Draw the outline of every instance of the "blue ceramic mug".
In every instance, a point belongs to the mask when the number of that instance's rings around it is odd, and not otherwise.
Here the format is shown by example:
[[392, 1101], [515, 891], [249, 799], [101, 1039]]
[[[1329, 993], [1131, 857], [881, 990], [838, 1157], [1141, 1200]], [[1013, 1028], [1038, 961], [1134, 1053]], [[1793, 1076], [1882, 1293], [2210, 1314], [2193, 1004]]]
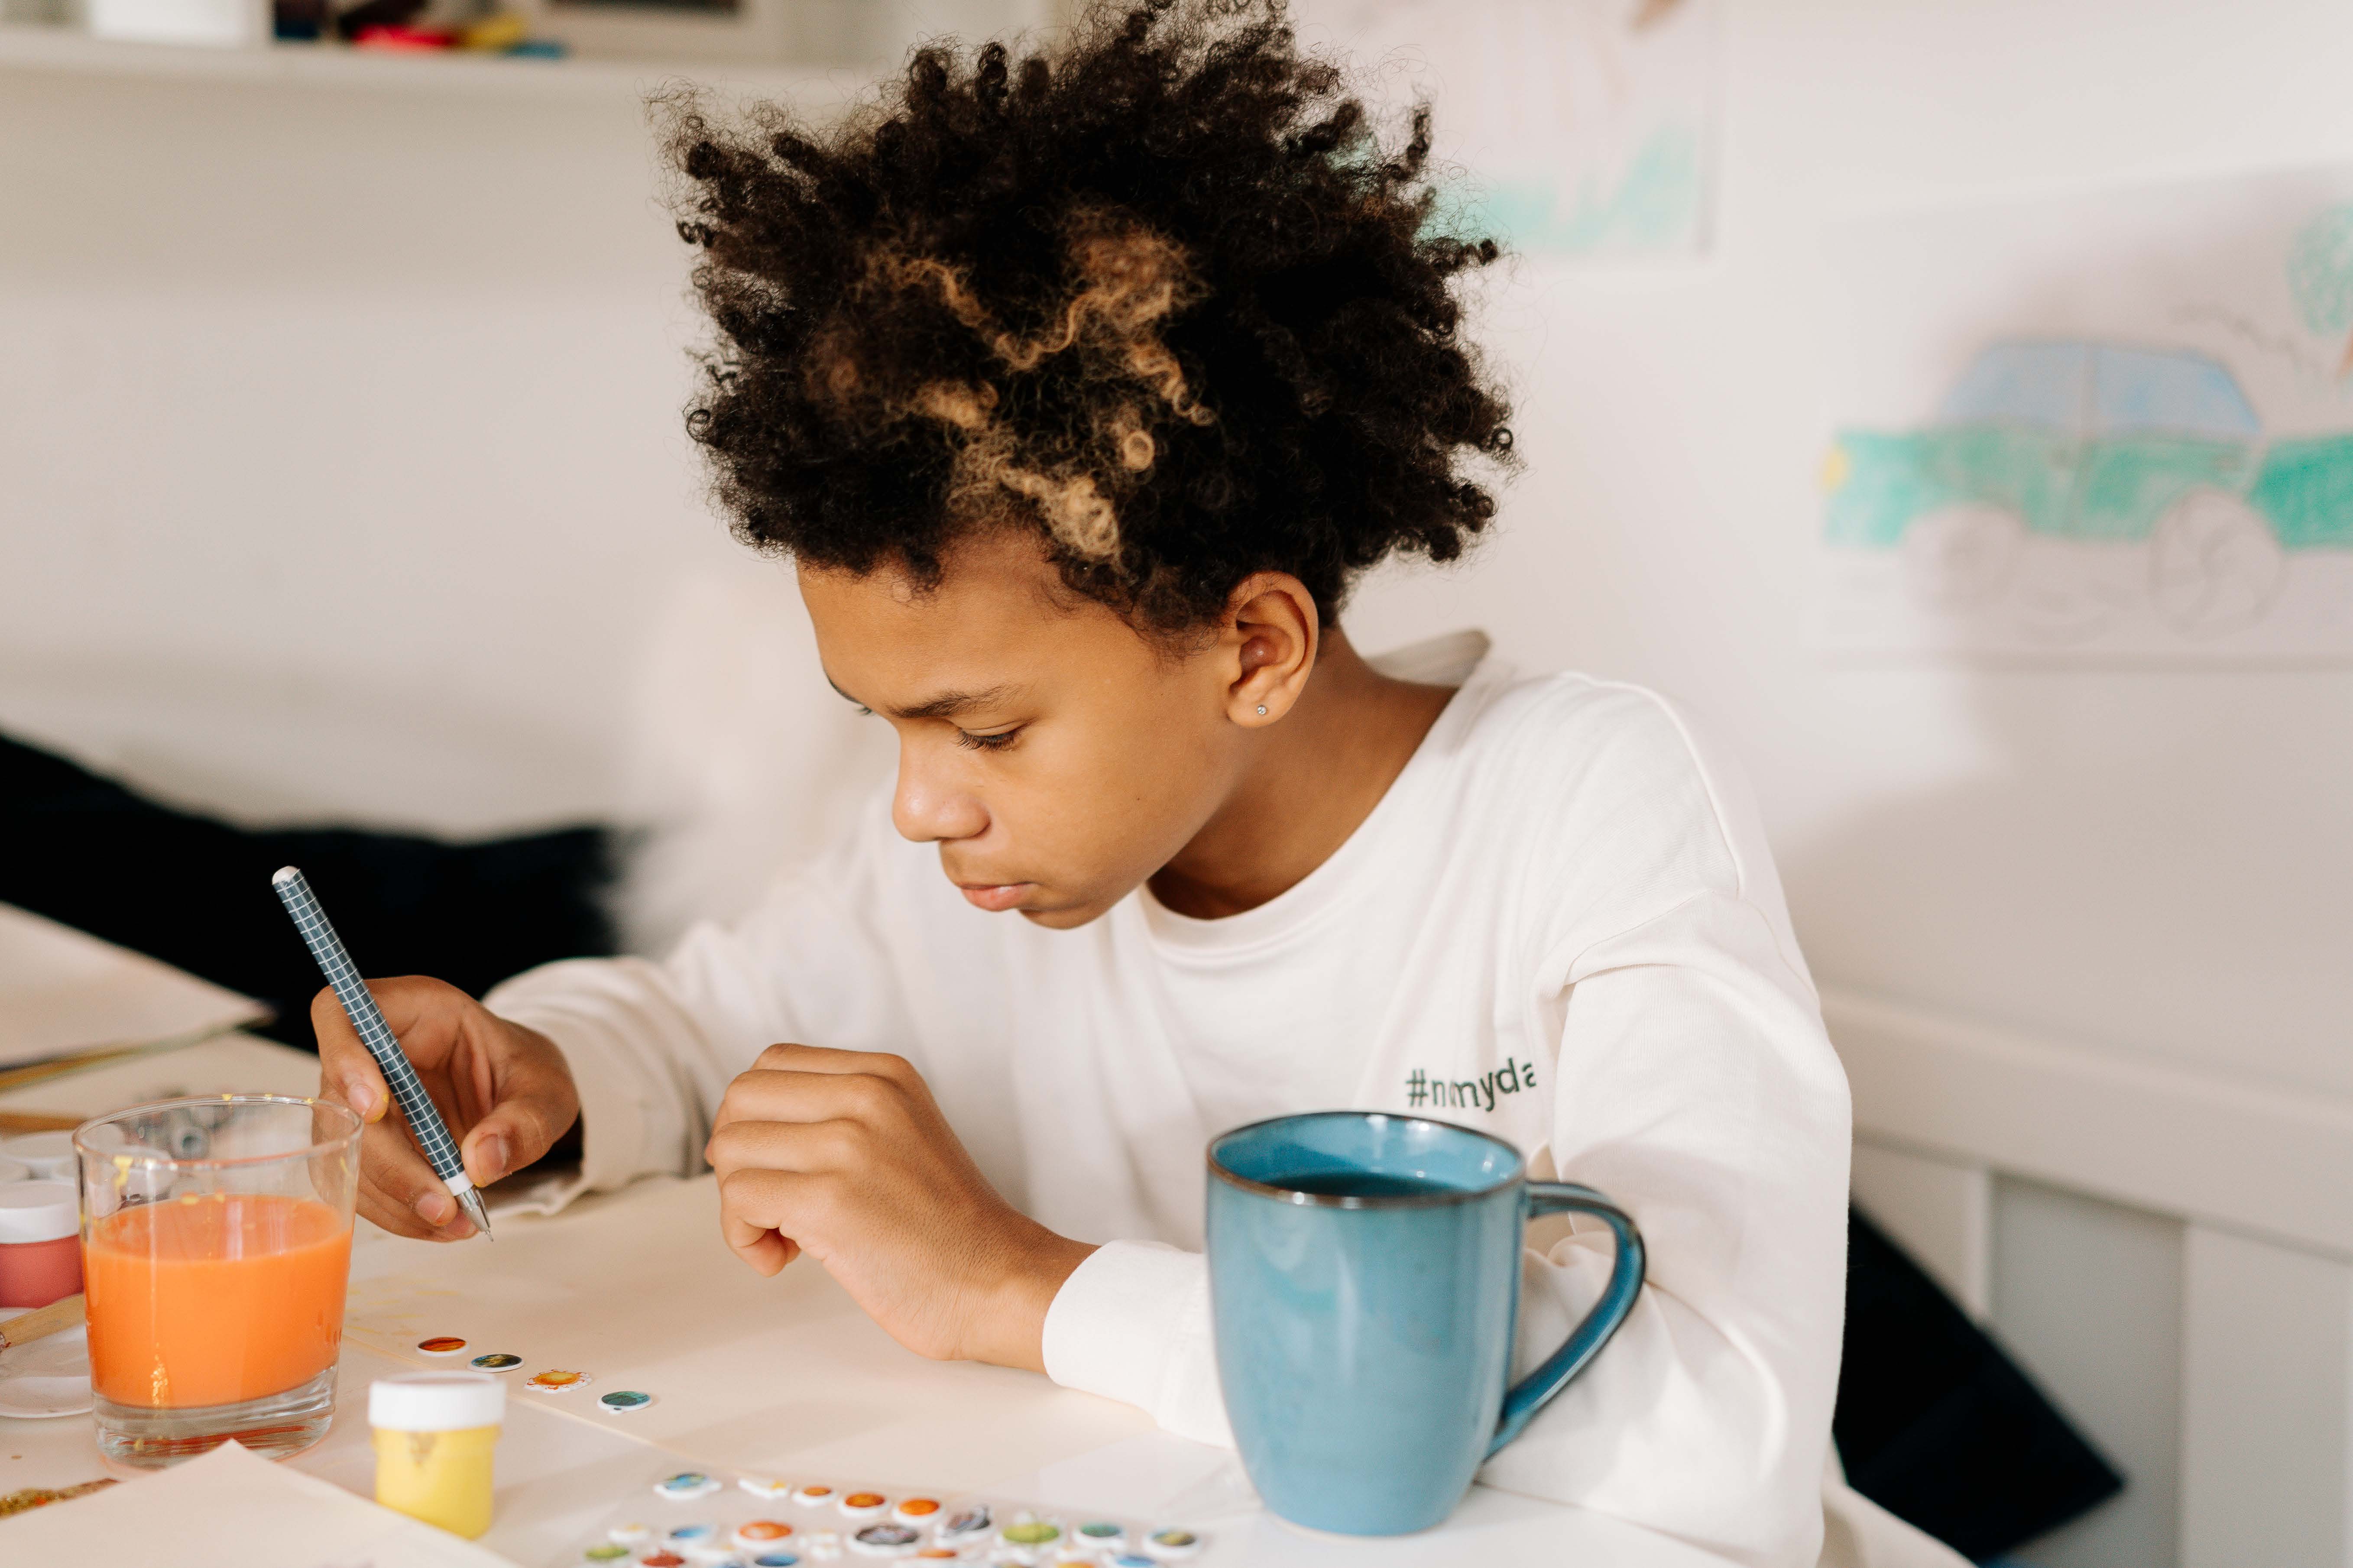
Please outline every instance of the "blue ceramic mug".
[[[1277, 1118], [1226, 1132], [1208, 1145], [1207, 1233], [1216, 1349], [1225, 1402], [1241, 1460], [1262, 1500], [1279, 1517], [1313, 1529], [1358, 1535], [1397, 1535], [1434, 1527], [1453, 1509], [1483, 1460], [1504, 1445], [1600, 1351], [1630, 1310], [1644, 1278], [1644, 1247], [1632, 1220], [1600, 1194], [1571, 1184], [1528, 1182], [1519, 1152], [1500, 1138], [1444, 1122], [1377, 1112], [1335, 1111]], [[1615, 1232], [1618, 1255], [1601, 1299], [1557, 1351], [1519, 1384], [1506, 1387], [1516, 1324], [1524, 1229], [1529, 1217], [1565, 1210], [1598, 1215]]]

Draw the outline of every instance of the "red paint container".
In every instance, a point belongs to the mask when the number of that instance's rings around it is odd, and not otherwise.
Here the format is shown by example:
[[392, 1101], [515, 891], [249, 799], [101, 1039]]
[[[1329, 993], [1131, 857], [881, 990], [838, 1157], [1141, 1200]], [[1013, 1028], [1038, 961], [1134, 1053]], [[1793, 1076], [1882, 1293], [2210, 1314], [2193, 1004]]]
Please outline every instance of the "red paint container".
[[64, 1182], [31, 1181], [0, 1184], [0, 1310], [43, 1307], [82, 1289], [78, 1192], [72, 1184]]

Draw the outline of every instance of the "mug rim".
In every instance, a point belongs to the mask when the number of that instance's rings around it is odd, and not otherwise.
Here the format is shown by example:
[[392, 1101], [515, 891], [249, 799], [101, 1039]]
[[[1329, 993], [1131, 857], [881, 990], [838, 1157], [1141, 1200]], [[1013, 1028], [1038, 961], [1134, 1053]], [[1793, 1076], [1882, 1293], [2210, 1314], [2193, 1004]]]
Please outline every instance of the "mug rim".
[[[178, 1097], [126, 1107], [87, 1121], [74, 1130], [72, 1144], [79, 1163], [84, 1157], [142, 1165], [223, 1169], [317, 1157], [356, 1143], [366, 1125], [349, 1107], [318, 1098], [263, 1093], [227, 1093]], [[314, 1114], [321, 1110], [335, 1111], [349, 1123], [343, 1131], [316, 1141], [306, 1147], [269, 1153], [225, 1157], [170, 1155], [158, 1151], [101, 1150], [84, 1143], [84, 1136], [97, 1128], [133, 1115], [199, 1106], [224, 1106], [270, 1104], [309, 1107]]]
[[[1525, 1180], [1525, 1160], [1514, 1145], [1492, 1132], [1439, 1119], [1377, 1110], [1328, 1110], [1280, 1115], [1237, 1126], [1211, 1138], [1204, 1152], [1210, 1175], [1239, 1190], [1298, 1205], [1345, 1209], [1430, 1207], [1466, 1204], [1489, 1197]], [[1224, 1141], [1278, 1123], [1318, 1121], [1342, 1118], [1418, 1123], [1471, 1136], [1498, 1147], [1512, 1158], [1511, 1172], [1491, 1185], [1477, 1189], [1436, 1188], [1413, 1194], [1377, 1195], [1314, 1194], [1261, 1182], [1232, 1171], [1219, 1160], [1217, 1150]]]

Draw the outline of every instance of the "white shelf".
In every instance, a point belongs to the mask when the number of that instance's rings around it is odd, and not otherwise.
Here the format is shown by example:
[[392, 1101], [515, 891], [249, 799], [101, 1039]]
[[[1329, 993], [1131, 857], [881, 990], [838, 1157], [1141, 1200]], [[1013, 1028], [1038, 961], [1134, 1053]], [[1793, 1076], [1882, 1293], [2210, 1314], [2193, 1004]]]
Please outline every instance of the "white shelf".
[[543, 59], [453, 51], [410, 54], [358, 49], [333, 44], [276, 44], [254, 48], [134, 43], [96, 38], [66, 26], [0, 23], [0, 71], [29, 70], [111, 77], [308, 85], [337, 89], [568, 98], [639, 97], [667, 83], [683, 80], [730, 91], [787, 99], [806, 108], [839, 105], [881, 73], [880, 67], [773, 65], [749, 61], [638, 60], [584, 58]]

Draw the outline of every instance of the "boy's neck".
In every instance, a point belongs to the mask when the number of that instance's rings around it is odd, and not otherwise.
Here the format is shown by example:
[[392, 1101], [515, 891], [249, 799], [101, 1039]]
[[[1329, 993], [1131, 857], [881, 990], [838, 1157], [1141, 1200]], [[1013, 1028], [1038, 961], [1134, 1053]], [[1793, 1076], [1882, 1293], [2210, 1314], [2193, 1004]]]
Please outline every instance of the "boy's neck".
[[1326, 627], [1319, 640], [1313, 676], [1282, 721], [1267, 731], [1263, 746], [1233, 791], [1198, 833], [1147, 883], [1156, 899], [1176, 913], [1204, 919], [1228, 916], [1263, 905], [1298, 883], [1331, 857], [1374, 809], [1411, 757], [1453, 694], [1451, 689], [1394, 679], [1377, 671], [1356, 652], [1336, 625]]

